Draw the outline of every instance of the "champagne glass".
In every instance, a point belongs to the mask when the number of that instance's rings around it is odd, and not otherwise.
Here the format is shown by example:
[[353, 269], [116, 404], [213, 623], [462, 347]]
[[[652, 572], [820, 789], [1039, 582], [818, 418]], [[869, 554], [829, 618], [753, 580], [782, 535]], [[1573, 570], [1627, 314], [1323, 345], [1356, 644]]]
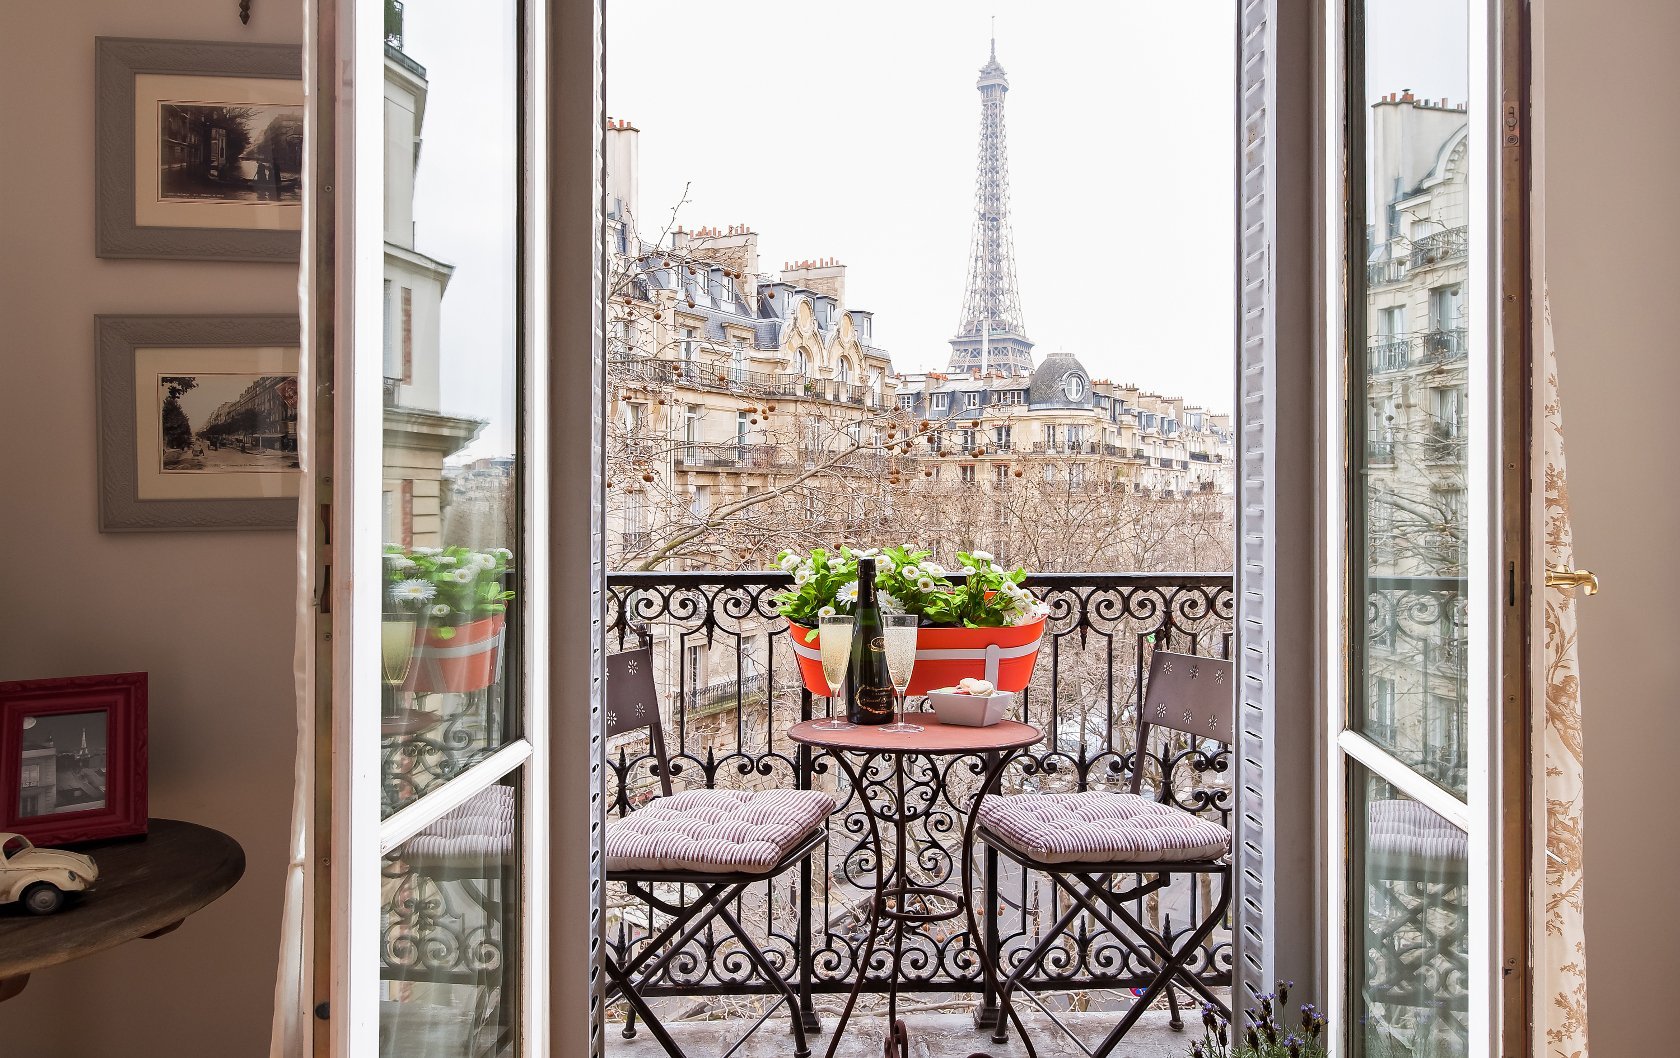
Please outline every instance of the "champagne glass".
[[814, 724], [818, 730], [836, 731], [852, 729], [856, 726], [842, 717], [833, 715], [848, 670], [855, 623], [851, 615], [821, 616], [819, 626], [819, 645], [824, 676], [829, 688], [830, 717]]
[[895, 690], [897, 705], [893, 722], [882, 729], [889, 732], [914, 733], [925, 729], [920, 725], [903, 722], [905, 698], [915, 661], [918, 626], [918, 619], [915, 615], [899, 614], [888, 614], [883, 616], [883, 633], [888, 674]]

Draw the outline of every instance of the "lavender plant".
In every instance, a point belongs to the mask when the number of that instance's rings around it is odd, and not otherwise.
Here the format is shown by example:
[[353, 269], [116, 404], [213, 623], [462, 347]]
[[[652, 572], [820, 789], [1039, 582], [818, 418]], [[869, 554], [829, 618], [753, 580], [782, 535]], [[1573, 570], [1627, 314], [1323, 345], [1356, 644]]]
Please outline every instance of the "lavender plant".
[[1261, 994], [1257, 1006], [1245, 1010], [1247, 1024], [1238, 1037], [1227, 1019], [1211, 1004], [1203, 1005], [1204, 1038], [1191, 1044], [1190, 1058], [1324, 1058], [1327, 1054], [1326, 1023], [1323, 1014], [1311, 1002], [1300, 1006], [1298, 1023], [1290, 1027], [1286, 1014], [1290, 982], [1280, 982], [1275, 993]]

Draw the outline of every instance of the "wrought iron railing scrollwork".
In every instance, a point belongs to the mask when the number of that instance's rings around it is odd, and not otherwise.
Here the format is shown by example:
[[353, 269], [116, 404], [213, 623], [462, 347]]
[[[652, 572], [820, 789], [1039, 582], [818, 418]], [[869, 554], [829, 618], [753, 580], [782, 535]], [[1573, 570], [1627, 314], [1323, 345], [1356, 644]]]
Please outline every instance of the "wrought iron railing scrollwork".
[[[835, 763], [787, 740], [786, 728], [827, 708], [802, 688], [774, 595], [791, 581], [780, 572], [608, 574], [608, 650], [653, 643], [673, 787], [818, 788], [834, 793], [839, 806], [808, 877], [798, 869], [747, 891], [742, 917], [781, 973], [819, 993], [850, 989], [861, 948], [863, 921], [877, 866], [860, 802]], [[1003, 792], [1123, 789], [1138, 762], [1135, 741], [1138, 696], [1150, 651], [1156, 647], [1227, 658], [1232, 650], [1234, 602], [1230, 574], [1079, 574], [1036, 575], [1026, 583], [1051, 608], [1033, 685], [1019, 699], [1017, 716], [1046, 730], [1045, 742], [1012, 761], [1002, 781]], [[917, 811], [911, 831], [912, 881], [931, 886], [960, 885], [962, 824], [987, 762], [973, 755], [909, 760], [906, 797]], [[976, 856], [976, 906], [995, 911], [1005, 965], [1019, 961], [1066, 905], [1048, 880], [983, 854]], [[1230, 826], [1232, 778], [1230, 752], [1219, 743], [1186, 738], [1154, 740], [1143, 763], [1147, 790], [1168, 783], [1168, 801]], [[981, 969], [975, 942], [959, 920], [920, 927], [909, 934], [898, 975], [900, 991], [966, 994], [980, 989]], [[1136, 987], [1151, 977], [1132, 951], [1094, 929], [1079, 929], [1031, 974], [1031, 987], [1074, 990]], [[744, 954], [719, 934], [698, 937], [646, 990], [654, 995], [762, 994]], [[644, 738], [633, 734], [607, 747], [608, 812], [618, 817], [658, 793], [656, 763]], [[1211, 894], [1181, 875], [1167, 889], [1137, 900], [1138, 917], [1172, 939], [1196, 923]], [[656, 909], [614, 886], [607, 940], [628, 958], [664, 920]], [[1193, 970], [1210, 985], [1229, 984], [1232, 959], [1229, 920], [1194, 957]], [[696, 711], [677, 689], [726, 683], [732, 673], [747, 673], [746, 688]], [[863, 765], [864, 796], [892, 797], [889, 763], [853, 760]], [[866, 971], [871, 985], [884, 985], [888, 962], [879, 952]], [[673, 885], [657, 897], [680, 902], [689, 896]]]

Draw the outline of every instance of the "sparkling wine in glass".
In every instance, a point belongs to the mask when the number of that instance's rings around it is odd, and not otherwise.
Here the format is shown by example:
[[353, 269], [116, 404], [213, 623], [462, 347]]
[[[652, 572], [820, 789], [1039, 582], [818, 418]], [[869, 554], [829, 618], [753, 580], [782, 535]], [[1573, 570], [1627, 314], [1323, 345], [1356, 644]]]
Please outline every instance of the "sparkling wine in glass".
[[882, 729], [891, 732], [914, 733], [925, 729], [920, 725], [903, 722], [905, 699], [916, 657], [918, 619], [915, 615], [889, 614], [883, 617], [886, 662], [890, 679], [893, 685], [897, 700], [894, 722]]
[[856, 726], [841, 716], [833, 715], [848, 670], [855, 622], [851, 615], [833, 615], [820, 618], [819, 627], [819, 645], [824, 676], [829, 689], [829, 717], [814, 724], [817, 729], [832, 731], [847, 730]]

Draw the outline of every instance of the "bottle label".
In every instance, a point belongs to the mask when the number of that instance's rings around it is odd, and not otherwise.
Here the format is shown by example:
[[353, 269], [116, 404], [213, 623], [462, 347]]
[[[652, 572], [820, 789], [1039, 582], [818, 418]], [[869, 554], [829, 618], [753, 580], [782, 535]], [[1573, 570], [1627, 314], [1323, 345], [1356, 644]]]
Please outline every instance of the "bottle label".
[[878, 715], [890, 715], [894, 710], [895, 698], [892, 691], [887, 688], [865, 686], [859, 688], [856, 694], [856, 701], [860, 711]]

